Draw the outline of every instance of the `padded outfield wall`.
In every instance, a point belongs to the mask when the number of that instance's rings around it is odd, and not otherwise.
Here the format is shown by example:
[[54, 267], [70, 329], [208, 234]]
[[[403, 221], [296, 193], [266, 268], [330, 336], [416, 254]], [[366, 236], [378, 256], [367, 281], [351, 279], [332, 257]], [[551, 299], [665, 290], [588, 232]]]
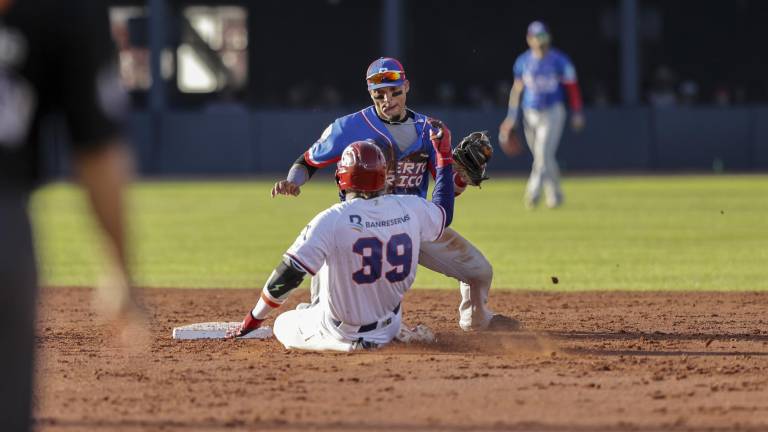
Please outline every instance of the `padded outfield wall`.
[[[587, 110], [587, 128], [580, 134], [565, 132], [558, 155], [564, 170], [573, 172], [676, 171], [739, 171], [768, 170], [768, 106], [729, 108], [616, 108]], [[335, 118], [350, 111], [250, 111], [238, 109], [218, 109], [201, 112], [174, 112], [154, 117], [146, 113], [136, 113], [131, 120], [131, 134], [137, 151], [141, 173], [151, 175], [245, 175], [285, 172], [295, 158], [318, 138], [323, 129]], [[493, 137], [505, 112], [416, 107], [422, 111], [443, 119], [457, 137], [479, 129], [488, 129]], [[523, 172], [529, 169], [531, 160], [528, 152], [515, 159], [508, 159], [499, 153], [490, 166], [495, 171]]]

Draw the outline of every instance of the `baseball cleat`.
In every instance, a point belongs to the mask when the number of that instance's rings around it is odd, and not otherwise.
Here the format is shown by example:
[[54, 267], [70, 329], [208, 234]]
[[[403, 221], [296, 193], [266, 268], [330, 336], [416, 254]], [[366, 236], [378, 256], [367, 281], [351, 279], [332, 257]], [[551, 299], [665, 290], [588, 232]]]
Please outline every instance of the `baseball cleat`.
[[534, 198], [526, 197], [524, 200], [524, 205], [527, 210], [533, 210], [537, 207], [539, 199], [538, 198]]
[[563, 203], [563, 199], [561, 197], [557, 197], [553, 199], [548, 199], [546, 204], [548, 208], [553, 209], [560, 207]]
[[371, 350], [376, 349], [380, 346], [377, 343], [365, 340], [361, 337], [360, 339], [354, 342], [352, 348], [353, 352], [355, 350]]

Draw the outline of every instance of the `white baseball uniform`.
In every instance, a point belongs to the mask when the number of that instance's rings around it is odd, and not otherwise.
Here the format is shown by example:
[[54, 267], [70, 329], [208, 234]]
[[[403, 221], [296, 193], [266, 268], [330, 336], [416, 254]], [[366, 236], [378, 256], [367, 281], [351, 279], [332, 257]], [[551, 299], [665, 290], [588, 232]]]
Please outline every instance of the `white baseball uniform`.
[[[303, 160], [306, 165], [317, 168], [328, 166], [338, 161], [347, 145], [356, 140], [371, 139], [381, 146], [386, 156], [392, 156], [394, 164], [392, 171], [387, 177], [389, 192], [400, 195], [417, 195], [426, 198], [430, 174], [434, 166], [435, 150], [429, 138], [428, 116], [407, 109], [408, 120], [401, 123], [387, 123], [378, 117], [375, 107], [371, 106], [357, 112], [337, 119], [327, 127], [319, 139], [304, 153]], [[419, 263], [432, 270], [460, 280], [461, 301], [459, 308], [459, 324], [463, 330], [484, 329], [488, 324], [492, 315], [486, 306], [493, 275], [492, 267], [486, 258], [474, 245], [450, 228], [444, 237], [451, 240], [422, 244]], [[313, 304], [315, 302], [319, 281], [313, 278], [311, 288]], [[289, 174], [289, 178], [300, 186], [306, 182], [306, 177], [298, 178]], [[455, 190], [461, 192], [465, 186], [455, 183]]]
[[[460, 287], [461, 301], [459, 307], [459, 325], [464, 331], [481, 330], [487, 327], [494, 313], [488, 309], [487, 304], [493, 276], [492, 266], [485, 256], [470, 242], [449, 226], [438, 241], [422, 241], [419, 257], [419, 264], [433, 271], [460, 280]], [[320, 285], [320, 277], [323, 273], [322, 267], [317, 276], [311, 279], [311, 302], [316, 303]]]
[[297, 238], [285, 255], [318, 279], [318, 299], [307, 308], [288, 311], [278, 316], [274, 324], [274, 335], [288, 348], [320, 350], [350, 351], [367, 344], [385, 345], [396, 336], [401, 324], [400, 302], [413, 283], [418, 265], [422, 241], [437, 241], [444, 232], [445, 211], [440, 207], [418, 196], [406, 195], [385, 195], [370, 199], [357, 198], [337, 204], [317, 215]]

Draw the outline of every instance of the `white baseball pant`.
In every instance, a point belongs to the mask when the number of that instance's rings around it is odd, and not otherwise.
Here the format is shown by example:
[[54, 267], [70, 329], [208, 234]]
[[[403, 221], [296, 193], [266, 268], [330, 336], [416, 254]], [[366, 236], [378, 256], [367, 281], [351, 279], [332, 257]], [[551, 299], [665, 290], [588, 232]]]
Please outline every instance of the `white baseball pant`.
[[[460, 292], [462, 297], [459, 307], [459, 325], [464, 331], [481, 330], [488, 326], [493, 314], [486, 306], [493, 276], [492, 266], [481, 252], [472, 244], [449, 226], [444, 231], [440, 239], [435, 242], [422, 242], [420, 246], [419, 264], [434, 271], [456, 279], [460, 281]], [[311, 281], [311, 304], [316, 304], [320, 290], [322, 267], [317, 276], [313, 277]]]
[[546, 195], [546, 202], [549, 207], [554, 207], [562, 204], [563, 196], [560, 185], [560, 171], [555, 157], [566, 119], [566, 112], [563, 104], [559, 103], [545, 110], [525, 109], [523, 113], [524, 121], [524, 131], [528, 145], [533, 155], [533, 164], [526, 191], [526, 201], [534, 205], [539, 201], [542, 185]]
[[487, 327], [493, 314], [488, 310], [486, 306], [493, 276], [493, 271], [490, 263], [478, 249], [453, 229], [449, 227], [444, 232], [440, 239], [435, 242], [422, 242], [419, 260], [419, 264], [434, 271], [459, 280], [462, 300], [459, 306], [459, 326], [466, 331], [483, 329]]
[[[382, 346], [392, 341], [397, 335], [401, 327], [402, 308], [383, 319], [379, 328], [361, 333], [355, 333], [358, 337], [354, 339], [345, 338], [335, 329], [335, 325], [326, 309], [320, 303], [316, 302], [308, 307], [287, 311], [278, 316], [274, 323], [273, 334], [286, 348], [316, 351], [330, 351], [349, 352], [366, 347], [359, 342], [362, 339], [377, 346]], [[347, 324], [341, 323], [349, 333], [353, 331]]]

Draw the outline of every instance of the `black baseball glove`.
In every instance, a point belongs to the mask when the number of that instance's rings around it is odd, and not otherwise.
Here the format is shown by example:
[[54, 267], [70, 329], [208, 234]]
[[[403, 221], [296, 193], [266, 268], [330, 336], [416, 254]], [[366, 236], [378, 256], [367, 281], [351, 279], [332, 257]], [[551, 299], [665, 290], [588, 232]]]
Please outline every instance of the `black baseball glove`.
[[490, 178], [486, 175], [486, 166], [493, 154], [493, 149], [486, 131], [474, 132], [463, 138], [453, 150], [454, 167], [462, 175], [469, 185], [480, 186], [483, 181]]

